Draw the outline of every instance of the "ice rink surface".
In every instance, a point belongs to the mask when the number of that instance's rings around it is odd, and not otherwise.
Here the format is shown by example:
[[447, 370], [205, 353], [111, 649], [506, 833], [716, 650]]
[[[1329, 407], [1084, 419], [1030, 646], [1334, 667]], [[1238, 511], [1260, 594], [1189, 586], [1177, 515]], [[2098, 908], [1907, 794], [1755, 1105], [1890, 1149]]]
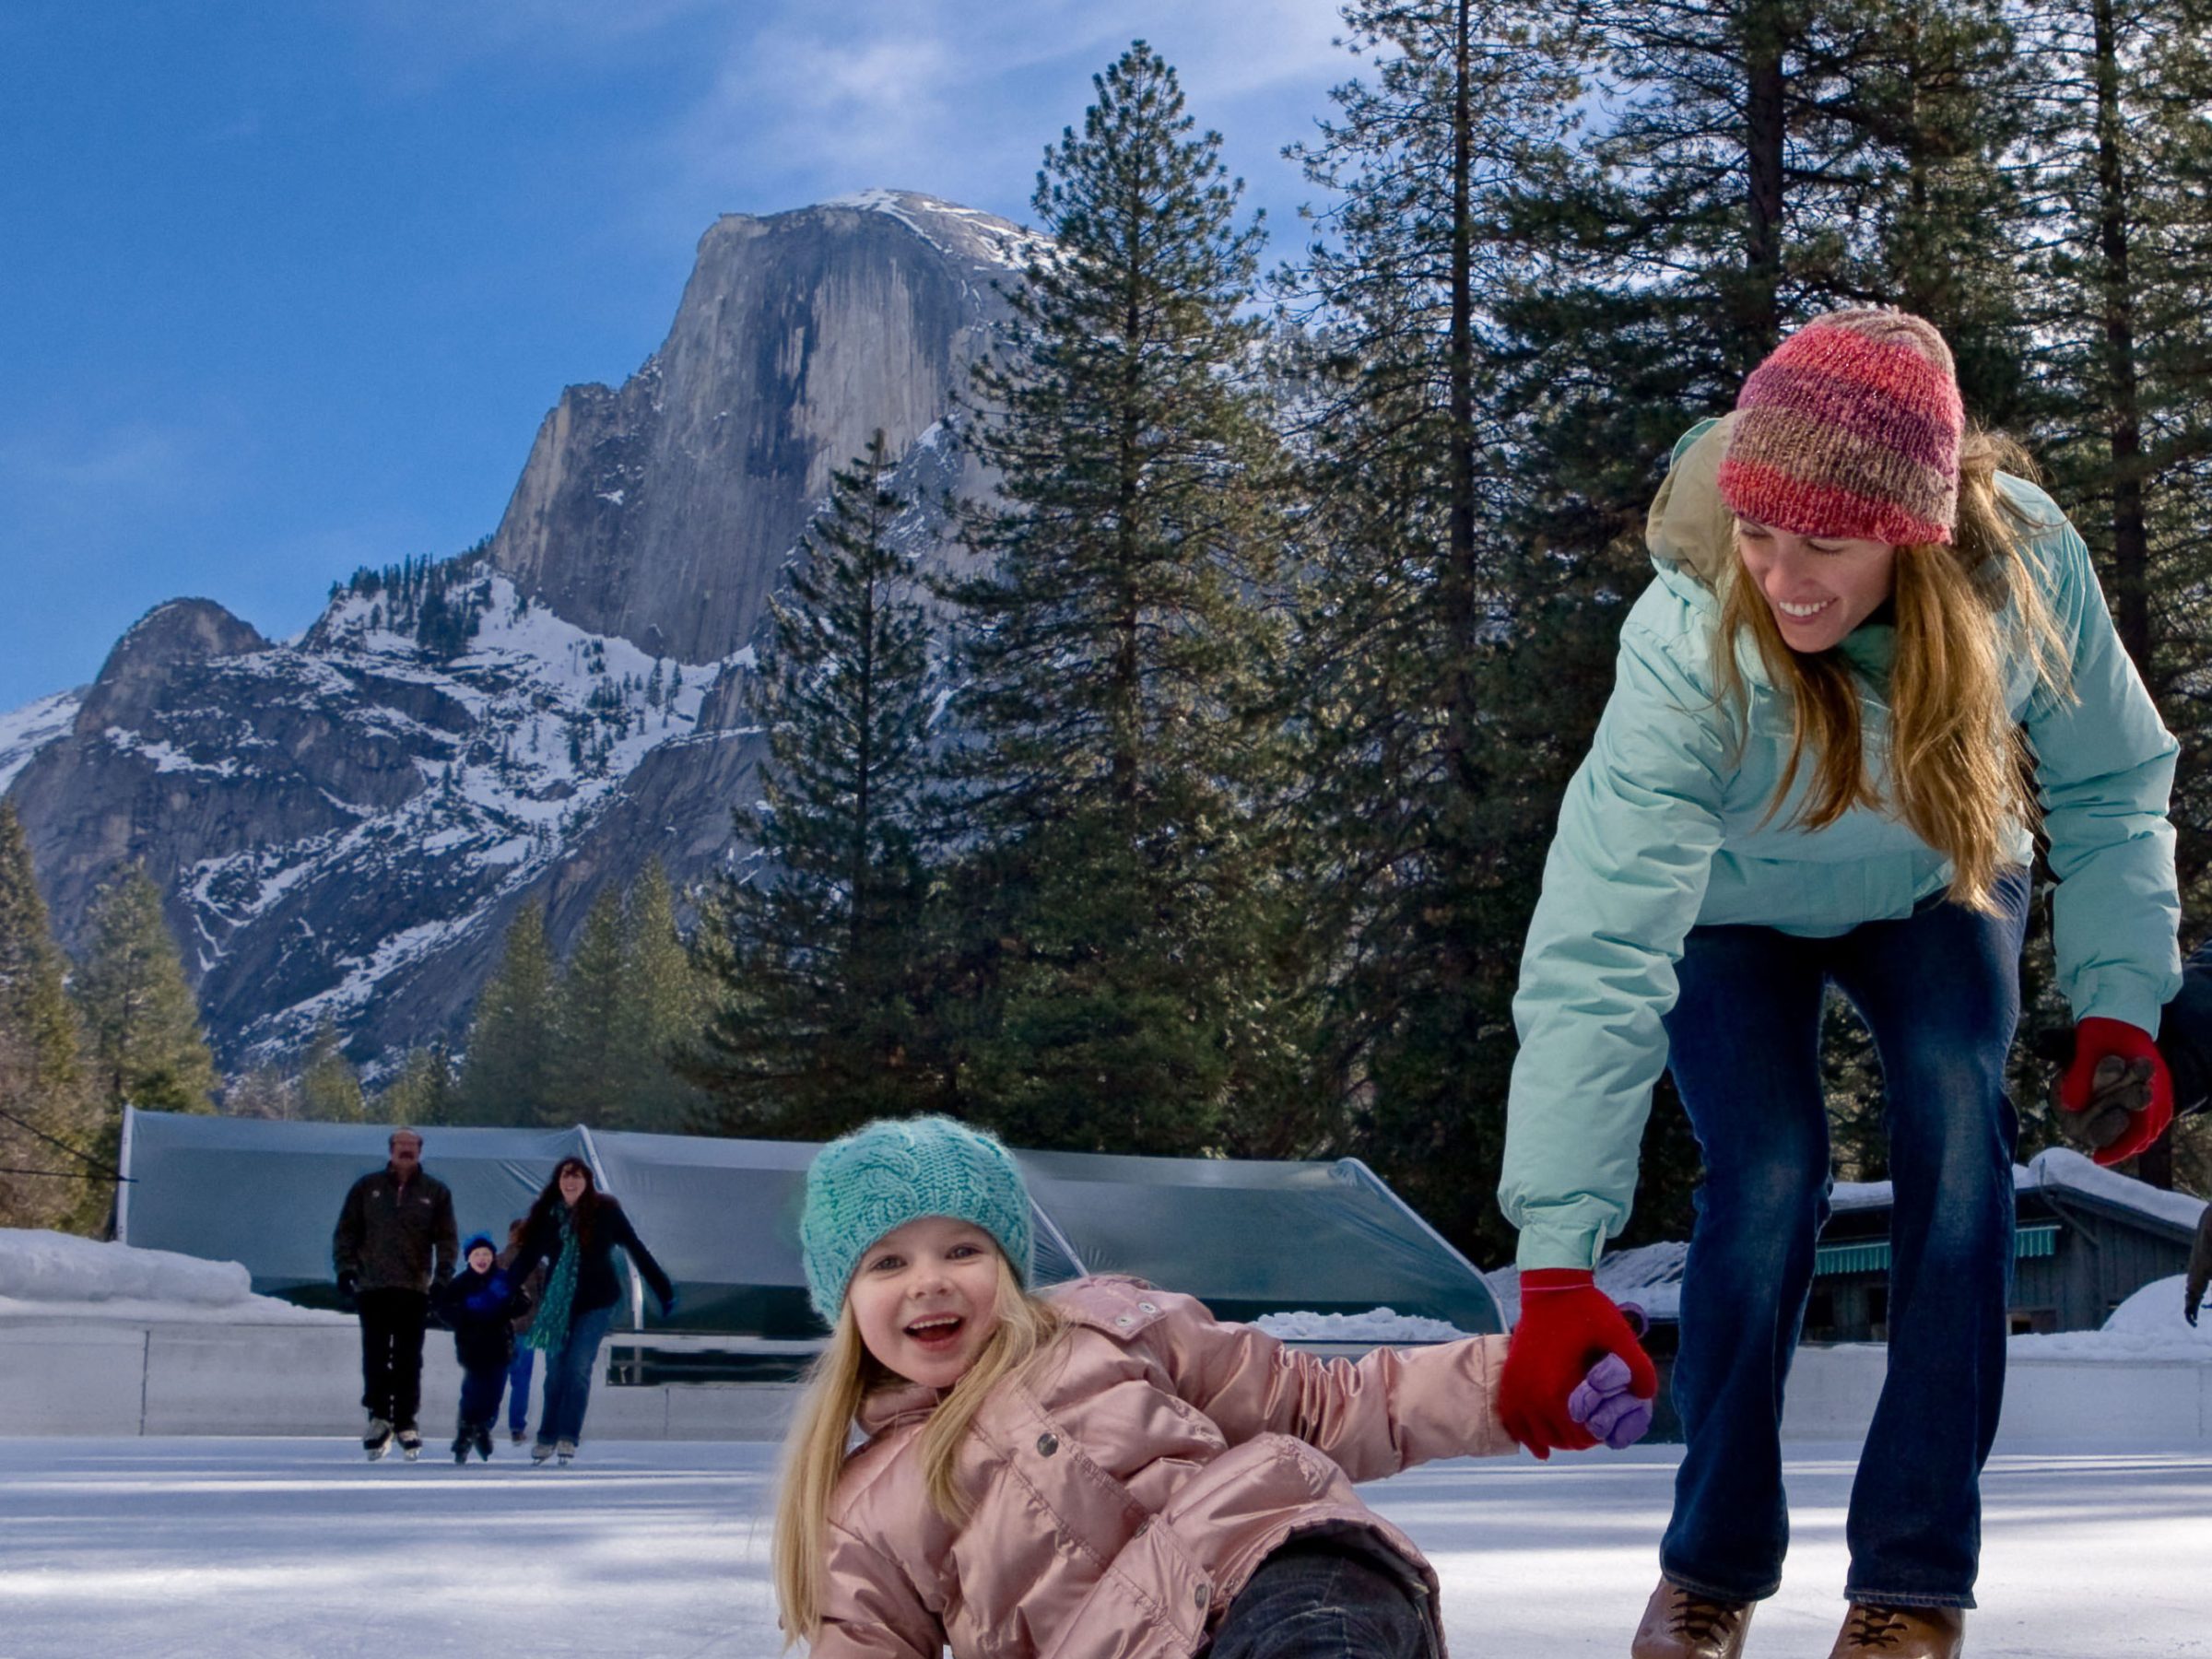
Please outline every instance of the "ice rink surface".
[[[433, 1439], [421, 1464], [367, 1464], [352, 1442], [335, 1440], [0, 1440], [0, 1656], [9, 1659], [445, 1655], [770, 1659], [781, 1650], [765, 1581], [773, 1449], [761, 1443], [590, 1442], [573, 1469], [535, 1469], [502, 1439], [491, 1464], [456, 1469]], [[1997, 1457], [1985, 1481], [1985, 1563], [1968, 1651], [1993, 1659], [2114, 1659], [2212, 1653], [2212, 1457], [2202, 1451], [2082, 1449]], [[1363, 1489], [1428, 1550], [1442, 1576], [1454, 1659], [1621, 1654], [1653, 1581], [1677, 1447], [1534, 1461], [1526, 1458], [1434, 1465]], [[1795, 1538], [1783, 1591], [1757, 1614], [1751, 1657], [1824, 1654], [1839, 1623], [1853, 1448], [1803, 1447], [1788, 1463]]]

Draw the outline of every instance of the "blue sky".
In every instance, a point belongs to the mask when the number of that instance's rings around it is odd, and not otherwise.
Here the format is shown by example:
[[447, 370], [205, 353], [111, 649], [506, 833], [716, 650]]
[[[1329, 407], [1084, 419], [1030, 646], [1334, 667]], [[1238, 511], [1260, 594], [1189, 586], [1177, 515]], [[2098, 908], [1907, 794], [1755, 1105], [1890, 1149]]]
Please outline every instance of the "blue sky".
[[163, 598], [205, 594], [278, 637], [312, 620], [330, 582], [362, 564], [457, 551], [495, 527], [540, 418], [569, 382], [622, 380], [657, 346], [674, 312], [698, 237], [720, 212], [772, 213], [871, 185], [916, 189], [1023, 220], [1043, 147], [1083, 112], [1092, 74], [1141, 36], [1178, 67], [1198, 122], [1216, 128], [1273, 228], [1270, 260], [1290, 252], [1307, 187], [1277, 153], [1327, 111], [1326, 89], [1354, 72], [1332, 0], [8, 0], [0, 9], [0, 711], [88, 680], [123, 629]]

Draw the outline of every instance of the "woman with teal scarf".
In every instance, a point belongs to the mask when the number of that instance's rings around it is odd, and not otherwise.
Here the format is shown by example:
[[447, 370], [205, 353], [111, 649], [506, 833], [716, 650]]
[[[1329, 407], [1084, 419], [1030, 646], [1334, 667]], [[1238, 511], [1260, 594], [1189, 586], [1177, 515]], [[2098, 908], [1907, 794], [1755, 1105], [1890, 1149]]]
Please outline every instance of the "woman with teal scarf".
[[525, 1222], [513, 1271], [523, 1279], [542, 1261], [548, 1271], [537, 1315], [524, 1341], [547, 1355], [544, 1402], [532, 1459], [540, 1464], [556, 1455], [564, 1466], [573, 1459], [580, 1438], [597, 1355], [621, 1294], [612, 1253], [620, 1246], [656, 1293], [664, 1319], [673, 1314], [677, 1298], [669, 1278], [637, 1235], [618, 1200], [598, 1191], [591, 1168], [581, 1158], [563, 1159], [535, 1203]]

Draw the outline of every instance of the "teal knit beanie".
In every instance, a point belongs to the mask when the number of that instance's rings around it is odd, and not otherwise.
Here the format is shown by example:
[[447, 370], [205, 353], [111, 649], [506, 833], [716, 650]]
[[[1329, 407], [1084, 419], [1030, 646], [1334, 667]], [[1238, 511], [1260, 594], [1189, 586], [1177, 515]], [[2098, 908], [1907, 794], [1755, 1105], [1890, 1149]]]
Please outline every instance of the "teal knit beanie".
[[853, 1274], [865, 1252], [889, 1232], [918, 1218], [946, 1216], [978, 1226], [994, 1237], [1025, 1287], [1032, 1272], [1033, 1233], [1030, 1200], [1012, 1155], [995, 1137], [950, 1118], [933, 1116], [874, 1122], [824, 1147], [808, 1169], [799, 1235], [812, 1305], [826, 1323], [835, 1325]]

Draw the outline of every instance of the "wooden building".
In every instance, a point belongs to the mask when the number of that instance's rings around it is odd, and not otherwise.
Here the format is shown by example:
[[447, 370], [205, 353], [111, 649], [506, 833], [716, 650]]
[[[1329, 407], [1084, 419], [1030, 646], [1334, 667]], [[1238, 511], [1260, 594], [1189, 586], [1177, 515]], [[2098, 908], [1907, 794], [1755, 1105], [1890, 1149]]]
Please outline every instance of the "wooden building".
[[[2184, 1271], [2203, 1200], [2154, 1188], [2098, 1166], [2077, 1152], [2053, 1147], [2015, 1170], [2017, 1217], [2011, 1325], [2015, 1334], [2100, 1329], [2112, 1311], [2145, 1284]], [[1809, 1342], [1883, 1341], [1887, 1339], [1891, 1193], [1887, 1182], [1838, 1184], [1831, 1199], [1831, 1217], [1818, 1247], [1816, 1275], [1803, 1334]]]

